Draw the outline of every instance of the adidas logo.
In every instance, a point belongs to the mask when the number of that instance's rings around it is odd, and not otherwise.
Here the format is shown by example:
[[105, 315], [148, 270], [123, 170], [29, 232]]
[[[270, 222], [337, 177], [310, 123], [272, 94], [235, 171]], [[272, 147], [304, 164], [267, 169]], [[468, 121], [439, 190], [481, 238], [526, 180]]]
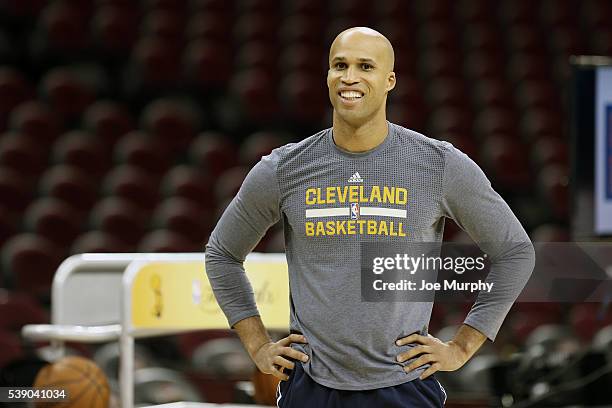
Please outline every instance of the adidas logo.
[[359, 173], [357, 172], [356, 172], [349, 178], [348, 182], [351, 183], [359, 183], [364, 181], [361, 177]]

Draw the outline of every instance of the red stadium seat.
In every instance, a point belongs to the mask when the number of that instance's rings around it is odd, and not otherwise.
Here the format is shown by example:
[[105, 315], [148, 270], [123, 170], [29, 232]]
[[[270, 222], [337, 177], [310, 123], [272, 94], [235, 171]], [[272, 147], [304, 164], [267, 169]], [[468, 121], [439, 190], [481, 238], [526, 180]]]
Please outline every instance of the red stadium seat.
[[518, 102], [522, 110], [527, 111], [535, 109], [547, 109], [552, 106], [556, 107], [560, 107], [559, 103], [554, 102], [558, 100], [557, 93], [553, 87], [546, 83], [539, 81], [528, 81], [518, 84], [517, 90]]
[[394, 102], [418, 105], [425, 103], [422, 99], [424, 94], [423, 85], [422, 83], [411, 76], [402, 79], [402, 81], [398, 81], [395, 88], [389, 93], [389, 100]]
[[191, 200], [201, 207], [209, 209], [215, 207], [216, 203], [213, 194], [213, 179], [204, 172], [196, 168], [183, 165], [179, 165], [167, 172], [162, 181], [161, 187], [162, 194], [166, 197], [180, 197]]
[[90, 231], [76, 238], [71, 248], [71, 253], [110, 253], [131, 252], [135, 252], [135, 247], [127, 244], [119, 238], [107, 233], [99, 231]]
[[298, 123], [322, 123], [326, 114], [329, 110], [329, 99], [327, 90], [322, 84], [323, 80], [320, 76], [305, 72], [296, 71], [285, 76], [282, 81], [281, 86], [281, 94], [284, 101], [283, 105], [290, 118]]
[[236, 11], [241, 14], [272, 14], [278, 10], [278, 3], [274, 0], [240, 0], [236, 2]]
[[141, 24], [141, 32], [146, 37], [162, 38], [163, 39], [175, 43], [182, 41], [183, 33], [185, 22], [181, 14], [178, 10], [172, 11], [161, 9], [152, 9], [144, 18]]
[[424, 101], [420, 103], [397, 102], [389, 105], [388, 110], [388, 116], [389, 120], [402, 126], [419, 131], [424, 132], [428, 113], [427, 107]]
[[[12, 212], [8, 210], [2, 205], [0, 208], [0, 249], [4, 244], [5, 242], [17, 233], [18, 221]], [[0, 273], [0, 286], [2, 283], [2, 278]]]
[[83, 212], [88, 211], [93, 205], [96, 199], [98, 186], [94, 181], [93, 177], [83, 172], [80, 168], [71, 166], [61, 165], [57, 165], [47, 169], [41, 178], [39, 185], [39, 189], [41, 194], [61, 200], [70, 205]]
[[143, 8], [148, 9], [161, 10], [177, 12], [182, 12], [186, 11], [188, 6], [189, 0], [144, 0]]
[[145, 216], [139, 208], [130, 202], [124, 199], [113, 197], [108, 197], [98, 202], [91, 213], [90, 220], [90, 229], [98, 230], [119, 238], [128, 245], [135, 245], [141, 238], [145, 230], [146, 222]]
[[366, 0], [337, 0], [329, 4], [331, 13], [335, 17], [339, 17], [366, 21], [370, 16], [371, 10], [371, 4]]
[[545, 60], [538, 54], [513, 54], [512, 58], [509, 64], [508, 70], [512, 78], [516, 84], [531, 80], [544, 81], [550, 77], [549, 67]]
[[476, 80], [491, 79], [500, 80], [504, 80], [505, 76], [505, 71], [507, 63], [504, 59], [493, 54], [481, 51], [475, 51], [470, 53], [465, 56], [465, 70], [468, 76]]
[[81, 169], [88, 174], [94, 176], [98, 176], [104, 173], [107, 169], [109, 165], [109, 158], [104, 145], [90, 134], [83, 131], [72, 131], [63, 135], [61, 139], [57, 141], [53, 149], [53, 160], [57, 163], [73, 166]]
[[0, 369], [1, 369], [11, 362], [20, 358], [24, 355], [24, 353], [19, 336], [10, 331], [0, 330]]
[[452, 8], [443, 0], [436, 0], [434, 1], [430, 1], [419, 3], [417, 5], [416, 10], [419, 16], [424, 20], [428, 22], [433, 22], [450, 21], [452, 18]]
[[190, 18], [186, 30], [186, 37], [190, 40], [203, 40], [215, 43], [224, 43], [232, 40], [227, 29], [228, 24], [231, 24], [231, 20], [218, 13], [202, 11], [204, 12], [198, 12]]
[[137, 32], [138, 22], [137, 13], [131, 7], [131, 5], [105, 5], [98, 7], [92, 21], [92, 28], [94, 40], [99, 50], [103, 53], [109, 55], [127, 55], [135, 43], [137, 38]]
[[180, 58], [181, 50], [176, 43], [162, 39], [150, 37], [140, 38], [133, 48], [131, 54], [130, 61], [127, 67], [125, 85], [128, 95], [133, 96], [137, 96], [143, 93], [146, 95], [153, 94], [170, 89], [176, 88], [180, 77]]
[[459, 44], [456, 43], [458, 39], [451, 26], [445, 23], [433, 23], [422, 26], [418, 33], [418, 43], [422, 51], [430, 51], [437, 50], [441, 52], [453, 52], [455, 47]]
[[248, 167], [239, 166], [227, 170], [218, 178], [215, 187], [215, 198], [218, 203], [224, 203], [233, 198], [238, 192], [249, 170]]
[[322, 33], [324, 32], [324, 19], [318, 17], [301, 14], [294, 14], [282, 20], [281, 24], [280, 33], [281, 39], [289, 49], [292, 45], [299, 44], [303, 46], [321, 46]]
[[113, 155], [115, 162], [140, 168], [156, 178], [160, 177], [168, 168], [170, 163], [170, 153], [166, 150], [161, 142], [154, 140], [146, 133], [139, 131], [133, 131], [126, 135], [116, 144]]
[[45, 0], [28, 0], [24, 1], [14, 2], [11, 1], [7, 2], [3, 2], [1, 6], [2, 10], [13, 17], [20, 18], [28, 17], [32, 18], [38, 15], [48, 2]]
[[187, 83], [200, 89], [206, 90], [206, 89], [225, 86], [230, 79], [232, 68], [232, 59], [228, 49], [222, 45], [224, 43], [208, 39], [199, 39], [189, 43], [183, 54], [183, 69]]
[[231, 87], [232, 92], [237, 98], [246, 116], [247, 120], [263, 123], [271, 122], [278, 114], [280, 107], [276, 92], [276, 81], [271, 76], [269, 72], [257, 70], [246, 71], [236, 74], [232, 80]]
[[485, 138], [495, 134], [501, 134], [506, 135], [511, 138], [516, 138], [518, 132], [516, 118], [512, 110], [500, 108], [487, 108], [479, 113], [474, 125], [476, 131], [481, 137]]
[[288, 5], [289, 14], [298, 14], [312, 16], [319, 16], [324, 13], [326, 3], [322, 0], [292, 0]]
[[64, 120], [73, 120], [78, 119], [88, 106], [94, 101], [95, 91], [89, 84], [79, 78], [77, 72], [68, 69], [56, 68], [47, 73], [42, 81], [43, 94], [46, 100], [55, 112], [59, 113]]
[[229, 3], [223, 0], [192, 0], [190, 6], [192, 11], [201, 12], [207, 12], [211, 13], [224, 14], [233, 12], [233, 3]]
[[575, 334], [581, 339], [586, 342], [590, 342], [598, 331], [604, 327], [612, 323], [612, 313], [609, 308], [605, 307], [605, 303], [580, 303], [573, 306], [570, 315], [571, 324]]
[[537, 227], [532, 231], [530, 235], [533, 242], [568, 242], [571, 240], [571, 236], [570, 231], [566, 228], [553, 224], [544, 224]]
[[116, 142], [123, 136], [134, 128], [134, 121], [127, 109], [119, 104], [109, 101], [98, 101], [91, 105], [84, 114], [83, 119], [84, 126], [94, 137], [105, 145], [108, 150], [112, 149]]
[[469, 134], [471, 131], [471, 113], [463, 107], [459, 107], [460, 105], [452, 107], [442, 107], [434, 111], [431, 115], [431, 126], [434, 136], [437, 137], [443, 134]]
[[547, 204], [547, 207], [555, 219], [562, 222], [566, 222], [569, 212], [569, 202], [570, 198], [568, 186], [569, 182], [567, 174], [568, 169], [564, 166], [550, 165], [539, 171], [537, 182], [537, 187]]
[[524, 114], [521, 122], [521, 126], [528, 140], [536, 140], [541, 138], [550, 136], [557, 137], [563, 137], [565, 133], [565, 126], [563, 126], [563, 119], [558, 112], [546, 109], [531, 109]]
[[419, 65], [422, 71], [432, 80], [444, 77], [450, 78], [454, 77], [460, 80], [461, 76], [460, 64], [461, 60], [454, 52], [445, 50], [438, 48], [433, 48], [423, 54]]
[[426, 91], [426, 97], [430, 106], [435, 107], [451, 106], [452, 107], [465, 107], [465, 98], [467, 91], [462, 80], [454, 77], [439, 77], [429, 85]]
[[542, 19], [550, 26], [555, 27], [564, 27], [575, 24], [576, 20], [576, 14], [577, 10], [569, 3], [561, 3], [554, 1], [547, 1], [542, 3], [541, 12]]
[[588, 46], [585, 38], [579, 28], [573, 27], [566, 27], [564, 28], [558, 28], [553, 31], [553, 35], [551, 41], [554, 53], [558, 56], [567, 59], [572, 55], [583, 55], [593, 53]]
[[67, 203], [53, 198], [42, 198], [31, 203], [27, 208], [24, 217], [24, 223], [26, 231], [48, 239], [64, 248], [69, 246], [82, 230], [83, 224], [83, 219], [82, 215], [75, 211], [74, 208]]
[[502, 44], [503, 40], [497, 27], [489, 21], [485, 21], [477, 24], [467, 26], [463, 38], [463, 43], [468, 52], [481, 52], [489, 54], [491, 51], [499, 49], [500, 44]]
[[472, 26], [476, 23], [491, 21], [495, 18], [495, 9], [488, 0], [463, 0], [456, 3], [456, 14], [466, 26]]
[[403, 20], [407, 18], [412, 18], [412, 9], [411, 4], [402, 0], [390, 0], [376, 4], [378, 21], [391, 20], [397, 19], [398, 20]]
[[88, 32], [86, 15], [82, 11], [63, 2], [52, 2], [40, 13], [39, 22], [40, 37], [46, 52], [54, 54], [58, 53], [65, 55], [82, 51], [88, 46], [89, 38], [86, 34]]
[[45, 105], [37, 101], [32, 101], [20, 104], [11, 112], [9, 122], [10, 128], [21, 134], [27, 135], [35, 140], [35, 142], [47, 147], [59, 136], [60, 130], [60, 124], [52, 111]]
[[49, 322], [49, 318], [48, 314], [36, 299], [24, 293], [15, 292], [11, 292], [4, 290], [0, 290], [0, 330], [7, 330], [17, 332], [26, 324], [45, 324]]
[[107, 174], [103, 182], [103, 190], [106, 195], [122, 198], [136, 205], [140, 208], [148, 211], [153, 210], [157, 204], [158, 199], [157, 194], [157, 180], [151, 177], [147, 172], [140, 168], [128, 165], [116, 167]]
[[198, 118], [196, 113], [192, 105], [170, 99], [157, 99], [145, 107], [141, 114], [141, 122], [142, 126], [150, 135], [154, 139], [158, 141], [173, 152], [184, 151], [194, 137], [199, 127]]
[[0, 168], [0, 205], [10, 211], [17, 213], [22, 211], [30, 200], [32, 195], [33, 186], [27, 183], [20, 174], [11, 169], [5, 168]]
[[538, 166], [542, 167], [554, 164], [569, 167], [569, 159], [568, 144], [558, 138], [550, 137], [543, 137], [534, 143], [532, 153], [532, 159]]
[[140, 241], [138, 249], [142, 252], [159, 252], [163, 253], [172, 252], [199, 252], [203, 251], [204, 243], [195, 243], [177, 233], [165, 230], [157, 230], [148, 234]]
[[35, 143], [32, 139], [16, 133], [9, 133], [0, 136], [0, 166], [12, 169], [27, 179], [30, 180], [39, 175], [41, 171], [45, 168], [47, 159], [47, 152], [39, 145]]
[[226, 136], [219, 133], [209, 131], [201, 133], [192, 143], [188, 150], [190, 155], [191, 161], [200, 168], [204, 169], [207, 174], [211, 174], [214, 177], [219, 176], [224, 170], [238, 165], [237, 148]]
[[250, 135], [245, 139], [240, 148], [240, 160], [243, 165], [249, 166], [253, 166], [260, 160], [262, 156], [269, 154], [273, 149], [281, 146], [287, 142], [283, 137], [276, 133], [261, 131]]
[[[279, 64], [283, 72], [304, 71], [308, 71], [312, 74], [320, 72], [319, 68], [323, 69], [327, 69], [328, 63], [327, 58], [327, 54], [319, 45], [302, 42], [295, 42], [293, 43], [288, 43], [284, 50], [283, 54], [281, 55]], [[324, 78], [319, 77], [319, 82], [323, 85]]]
[[511, 52], [515, 53], [536, 54], [543, 54], [546, 50], [546, 46], [537, 28], [530, 25], [519, 25], [513, 26], [506, 33], [511, 48]]
[[65, 256], [64, 250], [53, 242], [43, 237], [31, 234], [19, 234], [10, 239], [2, 248], [2, 261], [4, 270], [12, 280], [15, 289], [38, 296], [47, 297], [55, 271]]
[[273, 14], [261, 13], [256, 13], [252, 14], [244, 14], [238, 19], [234, 25], [234, 38], [237, 44], [253, 41], [261, 41], [271, 43], [275, 42], [277, 35], [276, 27], [278, 27], [279, 23]]
[[183, 357], [187, 359], [191, 359], [194, 351], [201, 345], [207, 341], [222, 338], [235, 337], [236, 334], [227, 330], [208, 330], [204, 331], [193, 332], [177, 335], [178, 346]]
[[447, 141], [467, 155], [477, 162], [479, 157], [478, 152], [479, 147], [474, 139], [465, 135], [457, 133], [441, 133], [435, 135], [437, 139]]
[[18, 105], [33, 97], [33, 92], [28, 82], [21, 73], [11, 68], [5, 67], [0, 67], [0, 95], [3, 95], [0, 99], [0, 132], [5, 130], [8, 124], [9, 113]]
[[511, 93], [506, 82], [500, 79], [483, 79], [474, 84], [474, 88], [471, 94], [477, 109], [482, 110], [488, 108], [511, 109], [513, 105], [513, 100], [509, 96]]
[[264, 41], [255, 40], [243, 43], [238, 49], [235, 57], [237, 69], [260, 69], [267, 70], [271, 72], [276, 72], [276, 66], [279, 58], [278, 51], [278, 47]]
[[522, 0], [517, 0], [510, 2], [505, 2], [501, 3], [501, 7], [500, 14], [505, 21], [510, 25], [529, 24], [535, 24], [538, 14], [534, 8], [533, 2]]
[[510, 191], [520, 193], [527, 192], [532, 182], [532, 175], [530, 170], [528, 158], [524, 153], [525, 147], [515, 140], [504, 136], [490, 136], [484, 141], [483, 152], [482, 150], [484, 160], [490, 170], [490, 175], [494, 181], [494, 185], [499, 187], [502, 191]]
[[205, 243], [214, 225], [214, 213], [201, 207], [193, 201], [178, 197], [168, 199], [159, 205], [152, 216], [152, 220], [153, 226], [157, 229], [163, 229], [174, 232], [187, 238], [192, 242]]

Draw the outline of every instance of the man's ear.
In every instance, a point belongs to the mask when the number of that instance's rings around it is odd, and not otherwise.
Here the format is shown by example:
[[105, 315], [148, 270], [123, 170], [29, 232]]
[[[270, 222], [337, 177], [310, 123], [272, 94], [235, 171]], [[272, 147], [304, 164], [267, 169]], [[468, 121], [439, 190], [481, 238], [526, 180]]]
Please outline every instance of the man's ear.
[[389, 92], [394, 89], [394, 88], [396, 84], [396, 80], [395, 71], [394, 73], [393, 71], [388, 74], [387, 85], [387, 89], [386, 87], [387, 92]]

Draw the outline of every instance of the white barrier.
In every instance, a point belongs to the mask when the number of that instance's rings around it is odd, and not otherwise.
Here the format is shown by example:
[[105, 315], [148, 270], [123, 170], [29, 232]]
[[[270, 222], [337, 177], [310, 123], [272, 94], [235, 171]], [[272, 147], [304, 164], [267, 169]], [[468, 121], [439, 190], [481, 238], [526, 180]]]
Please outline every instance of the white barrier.
[[[211, 329], [228, 328], [227, 321], [216, 303], [206, 276], [204, 266], [204, 253], [184, 253], [180, 254], [84, 254], [71, 256], [62, 263], [54, 277], [51, 301], [51, 325], [27, 325], [22, 330], [23, 336], [35, 340], [50, 340], [57, 348], [59, 356], [63, 354], [63, 342], [68, 341], [95, 343], [119, 340], [121, 356], [120, 367], [120, 398], [122, 408], [134, 408], [134, 338], [174, 334], [187, 331]], [[252, 283], [262, 318], [269, 329], [289, 330], [289, 297], [286, 260], [284, 254], [250, 254], [246, 259], [245, 268]], [[171, 405], [168, 407], [208, 407], [212, 405], [180, 403], [188, 405]]]

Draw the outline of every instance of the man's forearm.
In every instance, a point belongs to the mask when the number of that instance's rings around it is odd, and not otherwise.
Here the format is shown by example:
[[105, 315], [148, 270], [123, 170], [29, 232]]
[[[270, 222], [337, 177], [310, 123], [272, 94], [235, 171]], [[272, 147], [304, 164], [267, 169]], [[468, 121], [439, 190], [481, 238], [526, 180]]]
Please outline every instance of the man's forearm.
[[451, 342], [457, 345], [465, 354], [465, 361], [468, 361], [478, 350], [486, 340], [487, 336], [469, 325], [462, 324]]
[[245, 348], [253, 360], [256, 352], [260, 349], [262, 345], [272, 342], [271, 338], [266, 330], [260, 317], [258, 316], [252, 316], [239, 321], [233, 326]]

